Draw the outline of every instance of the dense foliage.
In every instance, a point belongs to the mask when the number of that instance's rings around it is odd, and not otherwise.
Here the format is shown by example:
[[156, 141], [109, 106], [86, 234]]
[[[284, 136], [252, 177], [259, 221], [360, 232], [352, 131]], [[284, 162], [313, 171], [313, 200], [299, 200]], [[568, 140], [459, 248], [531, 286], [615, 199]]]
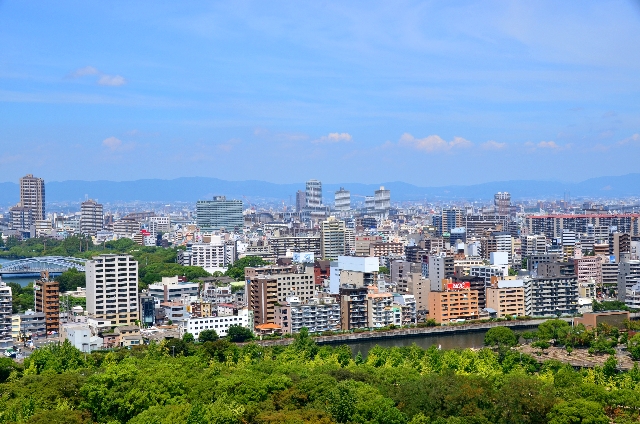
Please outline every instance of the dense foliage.
[[39, 349], [18, 368], [12, 363], [0, 361], [0, 423], [169, 423], [412, 423], [583, 423], [636, 422], [640, 416], [640, 370], [636, 367], [627, 373], [617, 373], [613, 356], [604, 366], [580, 371], [553, 361], [541, 364], [533, 358], [510, 349], [455, 350], [421, 349], [415, 346], [400, 348], [372, 348], [365, 360], [360, 354], [355, 359], [347, 346], [334, 347], [317, 346], [304, 331], [291, 345], [266, 348], [251, 343], [241, 347], [223, 339], [198, 343], [177, 339], [130, 350], [95, 352], [86, 356], [68, 344]]
[[237, 281], [244, 281], [244, 267], [257, 267], [262, 266], [270, 264], [262, 259], [262, 258], [254, 256], [247, 256], [240, 259], [233, 263], [228, 269], [225, 274], [227, 276], [233, 278]]
[[630, 311], [631, 309], [623, 302], [616, 300], [612, 301], [605, 301], [599, 302], [594, 300], [592, 306], [594, 312], [604, 311], [619, 310], [623, 310]]

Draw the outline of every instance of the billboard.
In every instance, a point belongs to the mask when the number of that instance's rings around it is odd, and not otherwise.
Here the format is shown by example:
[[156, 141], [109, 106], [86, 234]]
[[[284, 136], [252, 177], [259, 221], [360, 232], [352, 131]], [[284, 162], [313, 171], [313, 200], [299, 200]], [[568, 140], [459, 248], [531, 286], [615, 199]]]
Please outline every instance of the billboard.
[[312, 252], [293, 252], [292, 257], [292, 262], [295, 263], [314, 263], [314, 253]]
[[451, 283], [447, 283], [447, 290], [451, 291], [452, 290], [463, 290], [470, 289], [470, 282], [449, 282]]

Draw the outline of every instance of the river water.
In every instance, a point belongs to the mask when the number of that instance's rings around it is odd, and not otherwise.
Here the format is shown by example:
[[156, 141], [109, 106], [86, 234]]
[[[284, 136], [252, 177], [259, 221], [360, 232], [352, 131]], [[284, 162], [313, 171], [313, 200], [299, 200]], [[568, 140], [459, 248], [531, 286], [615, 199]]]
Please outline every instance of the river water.
[[440, 347], [442, 349], [450, 349], [479, 348], [483, 347], [486, 331], [481, 331], [477, 332], [462, 332], [454, 334], [438, 335], [429, 335], [401, 338], [393, 338], [350, 343], [346, 343], [351, 349], [355, 356], [360, 351], [365, 358], [370, 349], [377, 345], [383, 347], [403, 347], [410, 346], [415, 343], [420, 348], [427, 349], [432, 346]]
[[[14, 282], [19, 284], [23, 287], [27, 285], [31, 282], [35, 281], [35, 278], [31, 277], [12, 277], [8, 276], [6, 277], [2, 277], [2, 281], [6, 283], [10, 282]], [[0, 258], [0, 265], [4, 265], [2, 264], [13, 261], [15, 259], [12, 259]]]

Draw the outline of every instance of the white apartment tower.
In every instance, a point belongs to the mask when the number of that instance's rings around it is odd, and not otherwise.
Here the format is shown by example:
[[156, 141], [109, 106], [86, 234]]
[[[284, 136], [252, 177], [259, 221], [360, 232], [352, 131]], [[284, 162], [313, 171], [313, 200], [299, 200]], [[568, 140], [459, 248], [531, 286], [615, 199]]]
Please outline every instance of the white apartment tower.
[[129, 255], [105, 254], [97, 256], [86, 262], [85, 269], [86, 273], [87, 311], [90, 315], [98, 319], [109, 320], [116, 325], [132, 325], [139, 319], [138, 308], [138, 263]]
[[341, 212], [349, 211], [351, 208], [351, 201], [350, 192], [341, 187], [338, 191], [335, 192], [335, 210]]
[[390, 191], [381, 186], [380, 189], [374, 192], [374, 207], [377, 213], [384, 214], [384, 215], [388, 214], [389, 210], [391, 206], [390, 199], [391, 198]]
[[12, 321], [11, 317], [12, 313], [12, 289], [0, 280], [0, 349], [5, 349], [13, 345], [11, 336], [12, 326]]
[[103, 210], [103, 205], [91, 199], [89, 199], [81, 204], [80, 231], [84, 234], [92, 236], [96, 235], [97, 232], [102, 230], [104, 221]]
[[307, 208], [320, 208], [322, 205], [322, 184], [319, 180], [307, 180], [306, 185], [305, 202]]

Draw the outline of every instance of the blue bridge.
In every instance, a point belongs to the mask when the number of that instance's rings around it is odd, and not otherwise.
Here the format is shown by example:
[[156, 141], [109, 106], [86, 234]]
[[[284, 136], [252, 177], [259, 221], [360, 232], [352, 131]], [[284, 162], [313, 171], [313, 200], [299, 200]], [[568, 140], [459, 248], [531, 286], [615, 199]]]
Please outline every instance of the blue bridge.
[[17, 260], [4, 263], [0, 269], [0, 276], [27, 277], [38, 277], [42, 271], [48, 271], [52, 275], [60, 274], [72, 268], [82, 272], [85, 271], [84, 265], [87, 260], [73, 257], [49, 256], [37, 257]]

